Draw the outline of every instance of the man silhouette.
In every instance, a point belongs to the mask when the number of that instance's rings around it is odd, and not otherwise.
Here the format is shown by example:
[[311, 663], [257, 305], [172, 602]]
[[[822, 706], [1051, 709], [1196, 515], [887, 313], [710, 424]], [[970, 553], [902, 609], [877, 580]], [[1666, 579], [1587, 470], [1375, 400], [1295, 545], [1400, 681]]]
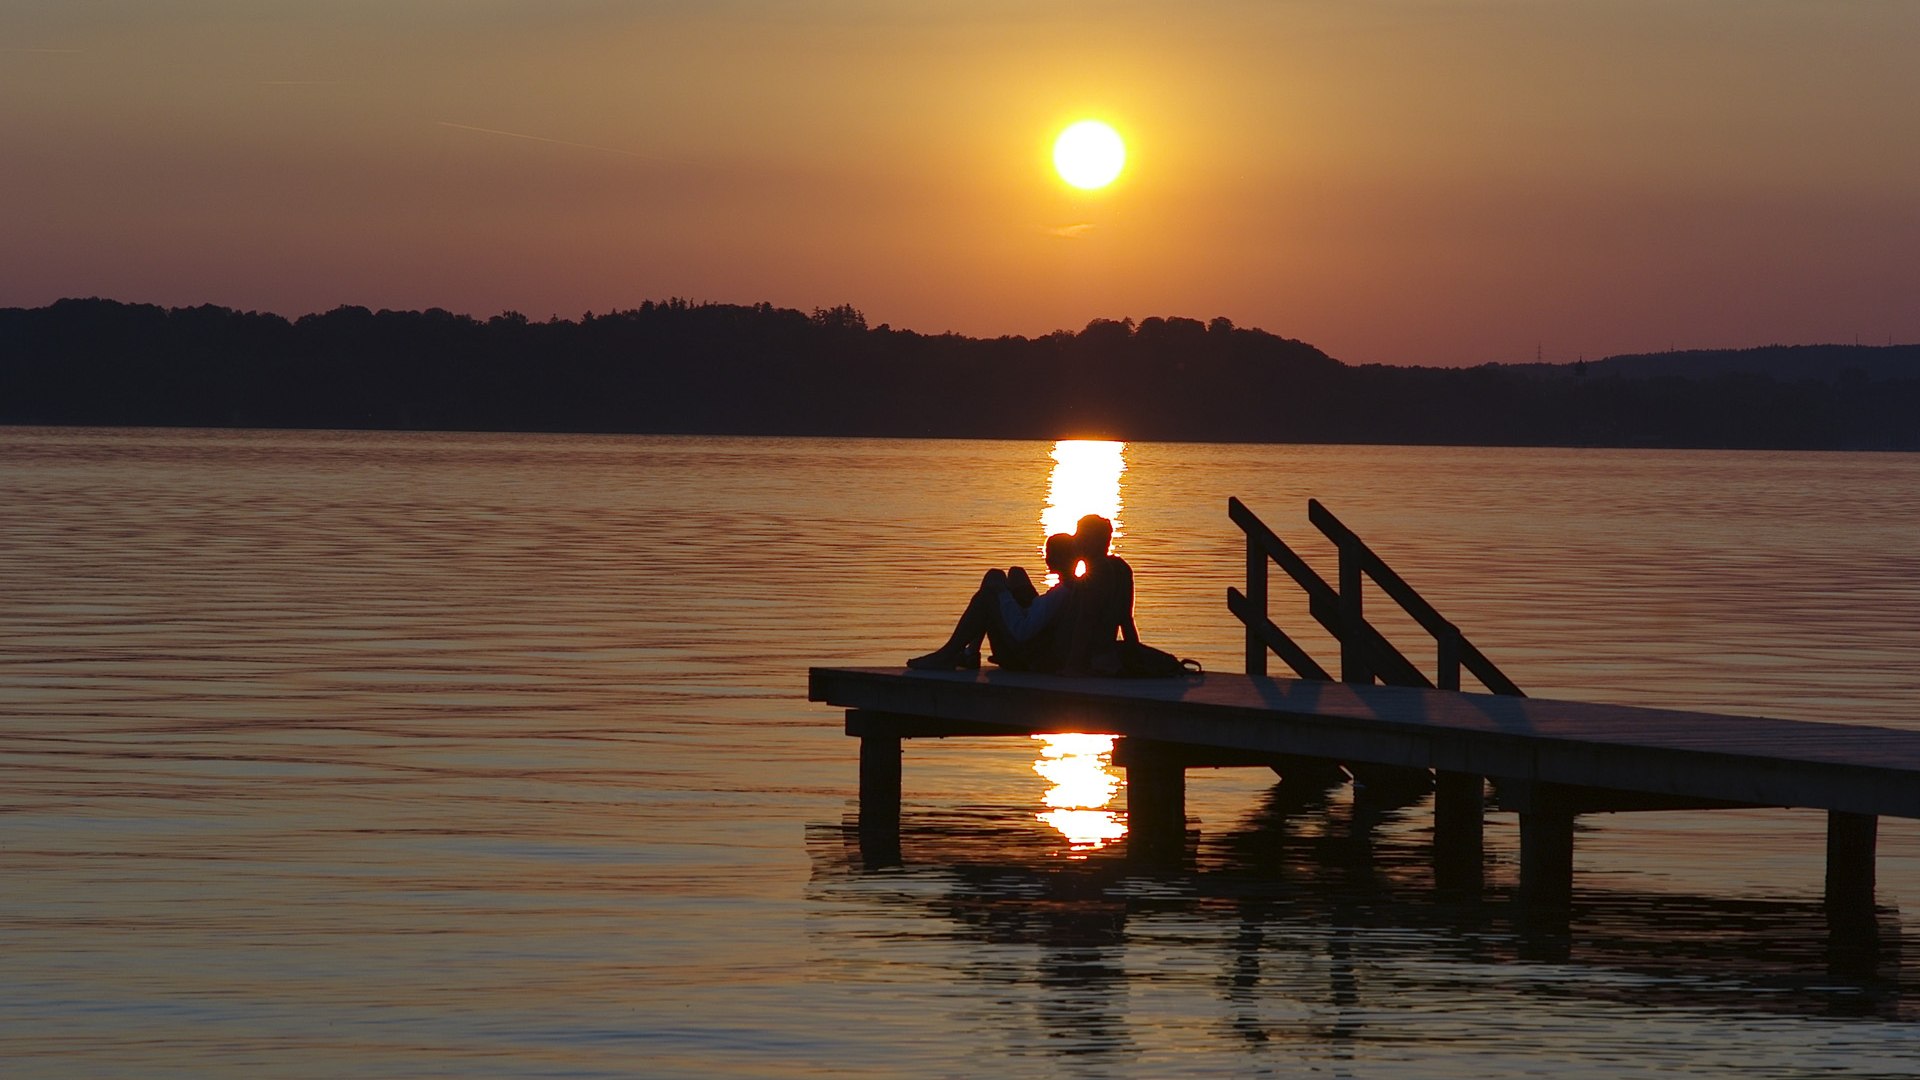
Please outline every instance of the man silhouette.
[[1132, 568], [1124, 559], [1111, 553], [1112, 524], [1107, 518], [1092, 513], [1079, 519], [1073, 539], [1087, 570], [1073, 598], [1066, 658], [1061, 672], [1068, 674], [1118, 675], [1122, 665], [1115, 638], [1137, 646], [1139, 639], [1133, 616], [1134, 580]]

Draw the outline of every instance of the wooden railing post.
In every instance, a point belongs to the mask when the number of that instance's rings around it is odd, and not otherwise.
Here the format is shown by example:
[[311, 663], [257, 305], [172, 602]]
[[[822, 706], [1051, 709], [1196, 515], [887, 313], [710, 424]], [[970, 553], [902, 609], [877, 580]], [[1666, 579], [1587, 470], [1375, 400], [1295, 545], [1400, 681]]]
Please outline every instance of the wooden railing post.
[[1449, 623], [1437, 637], [1437, 665], [1436, 688], [1457, 691], [1461, 688], [1460, 673], [1461, 669], [1460, 636], [1457, 629]]
[[[1268, 555], [1251, 532], [1246, 536], [1246, 596], [1252, 612], [1263, 619], [1268, 611]], [[1252, 676], [1266, 676], [1268, 645], [1257, 632], [1253, 622], [1247, 622], [1245, 640], [1245, 672]]]
[[1338, 601], [1341, 654], [1341, 681], [1372, 684], [1375, 675], [1367, 664], [1361, 642], [1364, 617], [1362, 602], [1362, 565], [1357, 553], [1344, 543], [1338, 546]]

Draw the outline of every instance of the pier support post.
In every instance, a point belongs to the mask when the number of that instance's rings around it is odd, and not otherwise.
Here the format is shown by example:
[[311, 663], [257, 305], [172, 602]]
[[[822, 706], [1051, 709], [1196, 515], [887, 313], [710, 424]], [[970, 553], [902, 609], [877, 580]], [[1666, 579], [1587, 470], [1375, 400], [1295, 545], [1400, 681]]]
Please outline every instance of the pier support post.
[[1877, 816], [1830, 810], [1828, 817], [1825, 898], [1829, 911], [1871, 912], [1875, 888]]
[[1576, 802], [1571, 791], [1559, 784], [1520, 779], [1501, 780], [1502, 807], [1518, 811], [1520, 828], [1520, 894], [1522, 899], [1532, 904], [1556, 906], [1570, 902], [1572, 893], [1573, 841]]
[[1444, 889], [1478, 890], [1483, 883], [1484, 839], [1484, 780], [1479, 775], [1442, 771], [1437, 774], [1434, 801], [1434, 840], [1433, 853], [1436, 885]]
[[1520, 957], [1536, 963], [1565, 963], [1571, 955], [1571, 913], [1575, 804], [1570, 792], [1559, 785], [1535, 781], [1505, 780], [1500, 782], [1501, 805], [1518, 811], [1520, 830], [1520, 877], [1515, 925], [1518, 932]]
[[902, 742], [901, 738], [866, 734], [860, 738], [859, 792], [860, 820], [862, 832], [879, 830], [898, 831], [902, 785]]
[[1520, 813], [1520, 892], [1529, 902], [1545, 904], [1563, 904], [1571, 900], [1572, 888], [1574, 816], [1570, 809], [1557, 806], [1548, 806]]
[[1124, 762], [1127, 775], [1127, 803], [1130, 852], [1154, 856], [1179, 855], [1185, 848], [1184, 780], [1185, 766], [1176, 748], [1140, 739], [1124, 739], [1124, 747], [1116, 747], [1115, 760]]

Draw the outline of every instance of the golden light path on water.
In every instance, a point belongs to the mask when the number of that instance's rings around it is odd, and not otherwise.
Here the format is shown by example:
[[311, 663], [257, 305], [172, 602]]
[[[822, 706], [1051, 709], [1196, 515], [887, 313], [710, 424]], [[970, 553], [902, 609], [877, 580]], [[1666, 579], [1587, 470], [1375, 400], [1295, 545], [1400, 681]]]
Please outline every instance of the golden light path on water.
[[[1107, 735], [1072, 733], [1033, 736], [1043, 746], [1033, 770], [1051, 784], [1041, 799], [1048, 809], [1036, 816], [1067, 839], [1070, 853], [1096, 850], [1126, 836], [1125, 816], [1110, 807], [1122, 782], [1111, 765], [1114, 738]], [[1126, 469], [1124, 441], [1060, 440], [1053, 447], [1047, 504], [1041, 514], [1042, 539], [1056, 532], [1073, 532], [1080, 517], [1100, 513], [1113, 523], [1113, 549], [1118, 552], [1123, 534], [1121, 480]], [[1047, 574], [1047, 587], [1057, 584], [1057, 574]]]
[[[1126, 443], [1117, 441], [1061, 440], [1056, 442], [1051, 454], [1054, 464], [1050, 474], [1048, 502], [1041, 515], [1041, 548], [1047, 535], [1060, 532], [1072, 533], [1079, 518], [1089, 514], [1098, 514], [1108, 518], [1113, 524], [1112, 550], [1119, 552], [1124, 534], [1121, 517], [1121, 480], [1126, 468], [1124, 454]], [[1057, 582], [1057, 575], [1049, 572], [1046, 582], [1049, 587]]]
[[1042, 797], [1048, 810], [1036, 816], [1066, 837], [1072, 850], [1095, 850], [1126, 835], [1126, 825], [1119, 815], [1108, 807], [1118, 792], [1120, 781], [1111, 769], [1112, 736], [1087, 734], [1033, 735], [1042, 745], [1041, 755], [1032, 768], [1052, 785]]

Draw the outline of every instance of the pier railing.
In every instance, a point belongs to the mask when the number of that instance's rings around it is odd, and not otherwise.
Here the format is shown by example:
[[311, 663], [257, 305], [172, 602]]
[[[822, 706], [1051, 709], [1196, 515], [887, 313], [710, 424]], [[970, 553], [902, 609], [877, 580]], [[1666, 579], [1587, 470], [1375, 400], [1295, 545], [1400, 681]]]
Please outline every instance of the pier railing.
[[[1330, 681], [1333, 677], [1268, 615], [1269, 565], [1278, 565], [1307, 594], [1309, 614], [1340, 643], [1340, 681], [1459, 690], [1463, 668], [1494, 694], [1525, 696], [1519, 687], [1347, 526], [1315, 499], [1308, 502], [1308, 520], [1335, 544], [1338, 554], [1337, 589], [1329, 583], [1237, 498], [1229, 497], [1228, 516], [1246, 534], [1246, 592], [1228, 587], [1228, 607], [1246, 628], [1246, 672], [1265, 676], [1269, 651], [1286, 661], [1300, 677]], [[1436, 673], [1430, 678], [1364, 617], [1363, 582], [1368, 578], [1434, 639]]]

